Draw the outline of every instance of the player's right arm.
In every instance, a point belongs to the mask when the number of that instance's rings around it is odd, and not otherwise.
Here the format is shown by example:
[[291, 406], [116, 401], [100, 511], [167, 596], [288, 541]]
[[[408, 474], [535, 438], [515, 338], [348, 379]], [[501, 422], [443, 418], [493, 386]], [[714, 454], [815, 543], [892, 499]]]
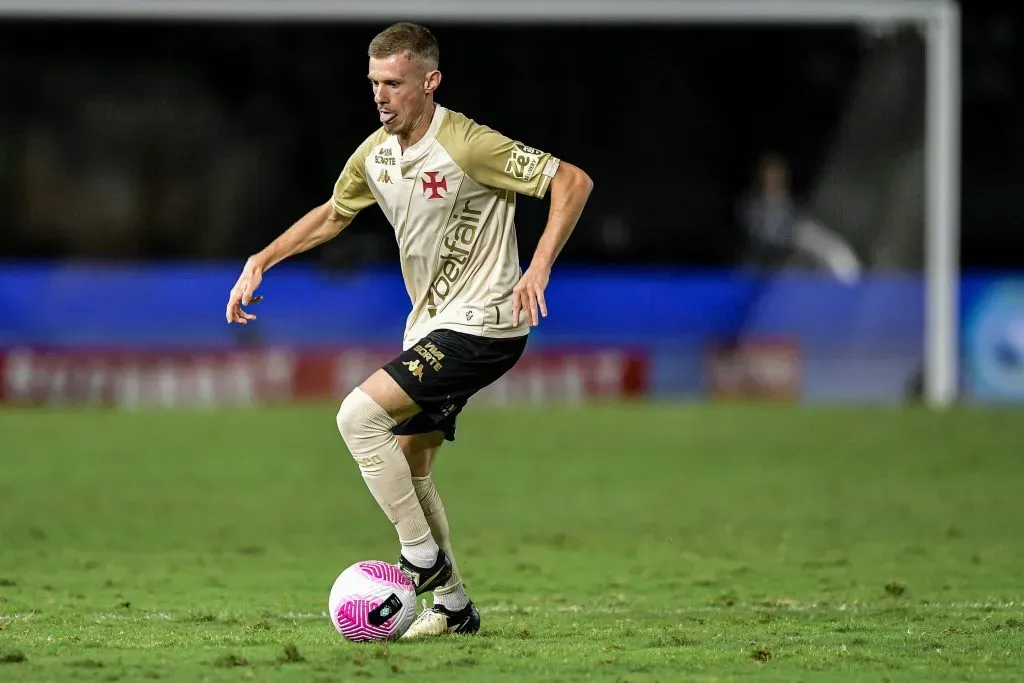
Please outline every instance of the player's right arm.
[[263, 273], [286, 259], [320, 245], [336, 237], [351, 221], [354, 216], [342, 215], [336, 211], [331, 200], [311, 210], [262, 250], [250, 257], [250, 261]]
[[375, 199], [366, 181], [365, 174], [366, 142], [350, 158], [335, 185], [333, 194], [330, 200], [310, 211], [259, 252], [249, 257], [237, 281], [231, 291], [226, 310], [227, 323], [245, 324], [257, 317], [241, 308], [261, 299], [253, 296], [261, 283], [263, 274], [281, 261], [320, 245], [336, 237], [352, 220], [359, 211], [373, 204]]

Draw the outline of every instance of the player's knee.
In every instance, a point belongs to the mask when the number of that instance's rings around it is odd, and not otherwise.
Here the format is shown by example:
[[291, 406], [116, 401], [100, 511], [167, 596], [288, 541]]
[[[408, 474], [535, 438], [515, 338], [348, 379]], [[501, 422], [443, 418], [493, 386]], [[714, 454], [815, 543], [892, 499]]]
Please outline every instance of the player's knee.
[[388, 432], [395, 424], [386, 411], [382, 408], [367, 394], [358, 388], [354, 388], [341, 403], [336, 418], [337, 427], [343, 438], [350, 444], [357, 440], [376, 437]]

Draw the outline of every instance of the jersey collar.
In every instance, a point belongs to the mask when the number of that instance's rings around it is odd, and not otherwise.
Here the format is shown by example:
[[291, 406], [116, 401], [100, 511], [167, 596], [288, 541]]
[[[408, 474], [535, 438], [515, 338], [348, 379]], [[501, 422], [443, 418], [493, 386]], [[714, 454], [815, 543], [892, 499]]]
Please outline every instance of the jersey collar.
[[436, 138], [437, 133], [440, 128], [447, 110], [440, 105], [435, 104], [435, 111], [432, 118], [430, 126], [424, 136], [418, 142], [406, 149], [402, 155], [402, 163], [405, 164], [416, 161], [429, 149]]

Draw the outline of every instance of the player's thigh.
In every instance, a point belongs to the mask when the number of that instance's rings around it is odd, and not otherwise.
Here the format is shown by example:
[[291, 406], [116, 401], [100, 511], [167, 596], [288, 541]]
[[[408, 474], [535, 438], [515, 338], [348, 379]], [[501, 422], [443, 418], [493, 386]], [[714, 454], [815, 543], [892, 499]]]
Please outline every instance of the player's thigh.
[[443, 433], [446, 440], [454, 441], [456, 419], [473, 395], [496, 380], [513, 366], [525, 348], [526, 338], [506, 339], [490, 339], [443, 329], [438, 329], [429, 333], [416, 344], [405, 350], [381, 370], [392, 381], [383, 383], [390, 387], [397, 386], [411, 404], [419, 409], [412, 408], [406, 420], [396, 420], [395, 434], [412, 436], [437, 432]]
[[433, 464], [445, 439], [445, 434], [440, 430], [427, 433], [410, 435], [399, 435], [397, 439], [409, 465], [413, 477], [425, 477], [431, 474]]
[[420, 407], [403, 387], [383, 368], [375, 372], [360, 385], [360, 389], [384, 410], [397, 422], [401, 422], [413, 416], [420, 411]]
[[446, 393], [457, 405], [456, 415], [473, 396], [505, 375], [518, 362], [525, 350], [527, 342], [527, 336], [512, 338], [488, 338], [442, 329], [436, 331], [434, 338], [436, 345], [446, 353], [445, 385]]

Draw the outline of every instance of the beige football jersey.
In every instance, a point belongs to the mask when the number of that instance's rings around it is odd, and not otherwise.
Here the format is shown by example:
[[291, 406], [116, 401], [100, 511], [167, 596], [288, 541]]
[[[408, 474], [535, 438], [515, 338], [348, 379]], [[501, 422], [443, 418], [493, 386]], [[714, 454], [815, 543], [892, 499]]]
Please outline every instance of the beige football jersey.
[[333, 206], [338, 213], [350, 217], [377, 202], [396, 232], [405, 284], [413, 306], [405, 328], [404, 348], [408, 348], [429, 332], [440, 327], [487, 337], [515, 337], [528, 333], [523, 315], [518, 326], [513, 325], [511, 295], [521, 273], [514, 221], [517, 193], [543, 198], [560, 162], [555, 157], [515, 141], [456, 112], [437, 106], [427, 134], [403, 153], [396, 137], [381, 129], [370, 135], [349, 159], [334, 187]]

